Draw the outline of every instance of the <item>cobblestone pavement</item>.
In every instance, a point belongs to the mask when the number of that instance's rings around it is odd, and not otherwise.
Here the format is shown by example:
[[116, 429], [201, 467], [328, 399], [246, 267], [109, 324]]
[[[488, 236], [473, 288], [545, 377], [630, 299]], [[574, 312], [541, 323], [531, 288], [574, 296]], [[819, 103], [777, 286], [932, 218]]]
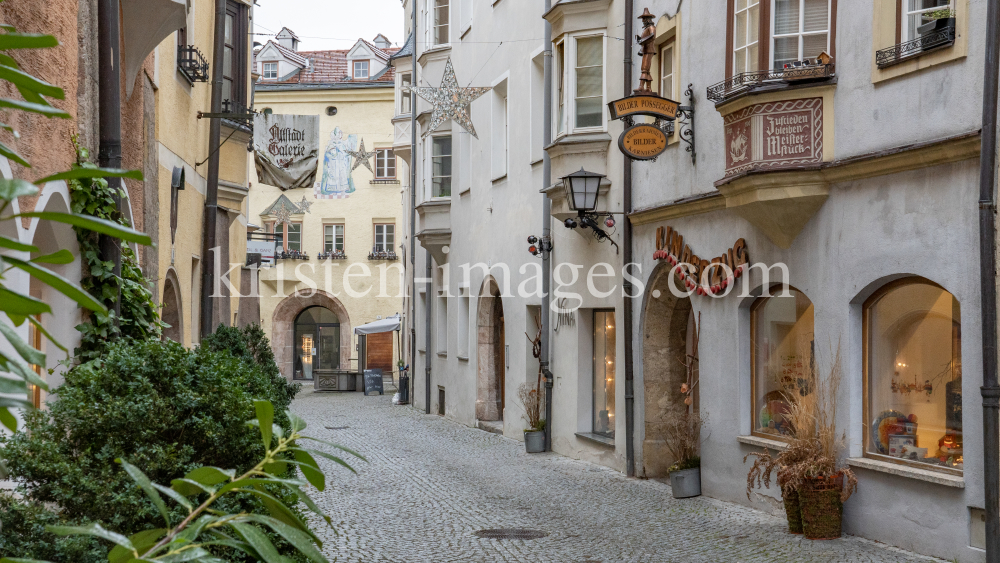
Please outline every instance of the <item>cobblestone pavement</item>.
[[[522, 443], [390, 403], [390, 394], [364, 397], [362, 393], [318, 394], [304, 390], [291, 408], [310, 423], [307, 434], [353, 448], [366, 457], [368, 462], [355, 461], [358, 477], [331, 462], [319, 458], [328, 474], [328, 487], [316, 500], [335, 522], [338, 534], [322, 525], [325, 554], [334, 562], [519, 562], [548, 563], [831, 562], [936, 561], [855, 537], [815, 542], [788, 534], [783, 519], [736, 505], [705, 498], [674, 500], [666, 483], [628, 478], [613, 470], [553, 454], [525, 454]], [[545, 538], [524, 541], [479, 539], [472, 532], [493, 528], [526, 528], [548, 532]]]

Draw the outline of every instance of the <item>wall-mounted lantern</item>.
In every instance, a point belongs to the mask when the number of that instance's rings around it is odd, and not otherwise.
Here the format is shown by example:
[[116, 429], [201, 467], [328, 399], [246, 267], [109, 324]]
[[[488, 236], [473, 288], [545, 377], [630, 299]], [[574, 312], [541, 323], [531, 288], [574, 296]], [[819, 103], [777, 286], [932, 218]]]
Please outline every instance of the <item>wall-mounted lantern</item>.
[[603, 222], [608, 229], [614, 228], [615, 222], [610, 213], [595, 213], [600, 185], [606, 175], [589, 172], [582, 168], [578, 171], [560, 178], [563, 183], [569, 207], [578, 214], [577, 219], [569, 218], [564, 221], [564, 225], [569, 229], [582, 228], [590, 228], [599, 242], [609, 241], [618, 252], [618, 244], [610, 238], [610, 234], [600, 227], [601, 216], [608, 215]]

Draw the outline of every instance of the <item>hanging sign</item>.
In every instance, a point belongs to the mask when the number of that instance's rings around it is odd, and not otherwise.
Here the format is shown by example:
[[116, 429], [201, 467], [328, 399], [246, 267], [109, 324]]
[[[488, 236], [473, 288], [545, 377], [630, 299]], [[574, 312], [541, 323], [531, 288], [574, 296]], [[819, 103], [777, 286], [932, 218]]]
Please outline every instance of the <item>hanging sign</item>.
[[247, 241], [247, 263], [257, 263], [258, 256], [260, 265], [273, 266], [275, 263], [275, 258], [276, 242], [273, 240], [256, 240], [252, 239]]
[[307, 188], [313, 186], [318, 169], [319, 139], [319, 116], [302, 115], [256, 114], [254, 125], [254, 143], [255, 165], [259, 181], [286, 190], [294, 188]]
[[679, 103], [651, 93], [647, 95], [633, 95], [608, 103], [610, 117], [615, 120], [639, 115], [652, 117], [667, 120], [676, 120]]
[[749, 268], [749, 257], [745, 239], [740, 238], [723, 254], [710, 260], [703, 259], [693, 253], [689, 245], [685, 244], [684, 237], [670, 226], [657, 228], [656, 234], [654, 260], [665, 260], [672, 266], [682, 263], [690, 265], [685, 268], [677, 268], [674, 273], [689, 291], [693, 291], [698, 295], [713, 295], [722, 292]]
[[627, 156], [635, 160], [650, 160], [655, 158], [666, 150], [668, 142], [667, 136], [660, 128], [647, 124], [640, 124], [626, 129], [619, 139], [619, 149]]

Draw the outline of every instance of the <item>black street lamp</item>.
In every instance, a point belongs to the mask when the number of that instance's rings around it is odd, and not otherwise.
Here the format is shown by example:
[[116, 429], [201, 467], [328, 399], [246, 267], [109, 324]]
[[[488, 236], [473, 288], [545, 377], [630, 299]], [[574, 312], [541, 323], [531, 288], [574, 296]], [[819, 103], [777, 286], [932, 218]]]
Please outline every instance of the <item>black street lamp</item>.
[[[564, 225], [569, 229], [582, 228], [590, 228], [599, 242], [609, 241], [615, 247], [617, 253], [618, 246], [608, 233], [600, 227], [600, 217], [595, 212], [600, 184], [606, 177], [605, 175], [586, 171], [582, 168], [580, 170], [566, 176], [561, 177], [570, 209], [577, 212], [578, 218], [569, 218], [564, 221]], [[609, 229], [615, 228], [615, 221], [609, 212], [603, 224]]]

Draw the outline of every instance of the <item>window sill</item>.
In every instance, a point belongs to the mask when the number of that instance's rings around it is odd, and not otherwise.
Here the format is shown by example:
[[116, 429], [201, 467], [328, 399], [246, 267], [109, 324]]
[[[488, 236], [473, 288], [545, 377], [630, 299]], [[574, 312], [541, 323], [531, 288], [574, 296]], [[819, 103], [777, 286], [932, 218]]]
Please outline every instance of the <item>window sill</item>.
[[440, 351], [435, 354], [439, 357], [441, 357], [446, 358], [448, 355], [448, 353], [446, 352]]
[[960, 488], [965, 488], [964, 476], [952, 475], [930, 470], [926, 470], [899, 464], [866, 458], [847, 458], [848, 465], [855, 467], [884, 473], [897, 476], [910, 478], [949, 487]]
[[506, 173], [502, 175], [491, 180], [492, 183], [495, 184], [505, 181], [506, 181], [507, 177]]
[[401, 182], [397, 179], [374, 179], [370, 181], [370, 184], [375, 185], [399, 185]]
[[783, 451], [787, 449], [788, 445], [786, 442], [762, 437], [754, 435], [749, 435], [745, 436], [738, 436], [737, 441], [743, 444], [762, 447], [772, 450]]
[[580, 439], [606, 447], [615, 448], [615, 442], [613, 438], [611, 438], [593, 433], [585, 433], [579, 432], [574, 435]]

